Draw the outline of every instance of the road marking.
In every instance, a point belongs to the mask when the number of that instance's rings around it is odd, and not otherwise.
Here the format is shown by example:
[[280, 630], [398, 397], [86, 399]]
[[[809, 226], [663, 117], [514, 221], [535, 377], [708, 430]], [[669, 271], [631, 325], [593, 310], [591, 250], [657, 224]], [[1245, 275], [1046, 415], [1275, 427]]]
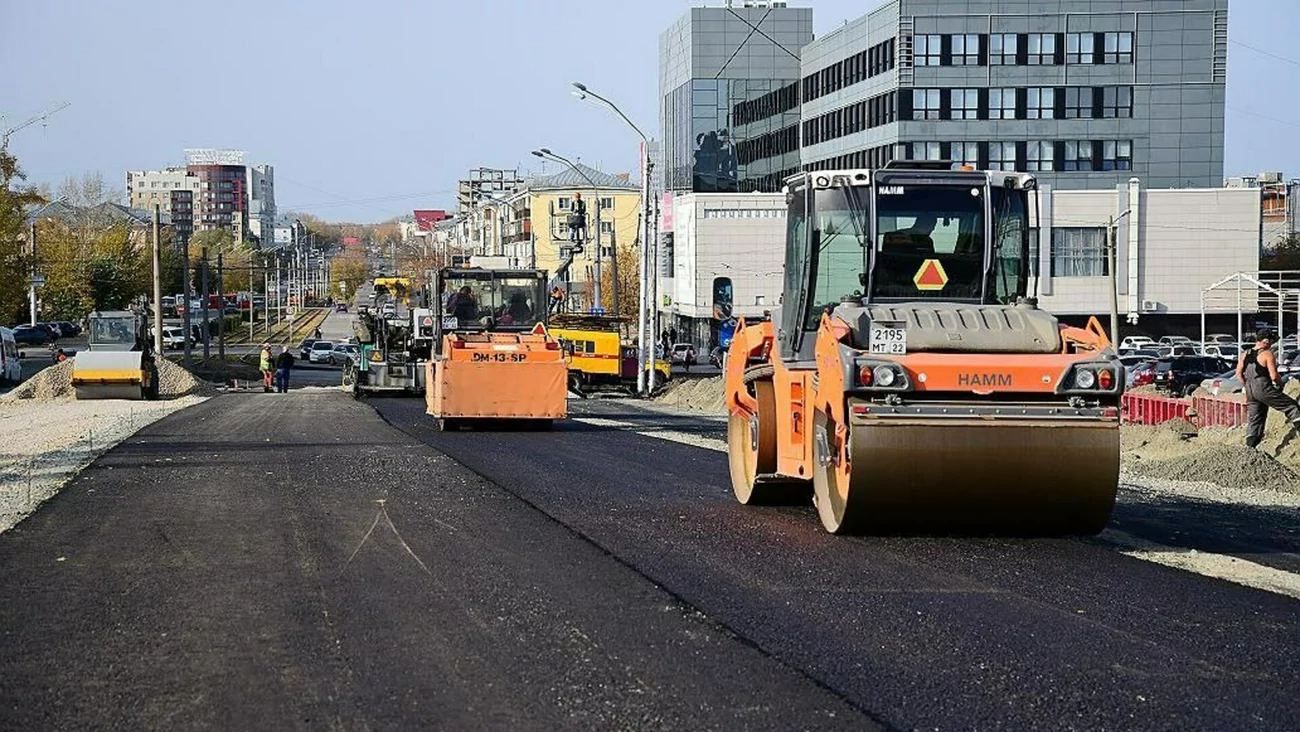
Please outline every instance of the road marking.
[[1097, 539], [1118, 549], [1127, 556], [1234, 583], [1239, 585], [1300, 599], [1300, 575], [1232, 556], [1178, 548], [1147, 541], [1115, 529], [1106, 529]]
[[631, 432], [640, 435], [724, 453], [728, 450], [725, 441], [668, 429], [646, 429], [643, 425], [617, 420], [593, 417], [574, 417], [573, 421], [588, 424], [593, 426], [613, 428]]

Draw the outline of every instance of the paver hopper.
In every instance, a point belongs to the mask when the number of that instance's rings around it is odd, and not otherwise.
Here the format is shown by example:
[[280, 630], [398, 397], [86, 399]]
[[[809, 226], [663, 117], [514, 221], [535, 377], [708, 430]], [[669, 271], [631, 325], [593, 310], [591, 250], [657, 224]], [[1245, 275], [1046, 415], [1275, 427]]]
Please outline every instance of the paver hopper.
[[1097, 321], [1084, 328], [1065, 327], [1030, 297], [1029, 218], [1036, 179], [1024, 173], [956, 169], [945, 163], [893, 163], [880, 170], [821, 171], [797, 175], [786, 182], [789, 202], [783, 301], [772, 322], [740, 323], [728, 355], [726, 371], [730, 468], [735, 496], [745, 504], [812, 499], [828, 532], [1086, 534], [1099, 532], [1109, 520], [1119, 483], [1119, 402], [1124, 373]]
[[148, 334], [147, 318], [141, 313], [130, 311], [92, 312], [88, 319], [89, 343], [87, 349], [79, 352], [73, 360], [72, 383], [77, 399], [150, 399], [158, 397], [158, 370]]

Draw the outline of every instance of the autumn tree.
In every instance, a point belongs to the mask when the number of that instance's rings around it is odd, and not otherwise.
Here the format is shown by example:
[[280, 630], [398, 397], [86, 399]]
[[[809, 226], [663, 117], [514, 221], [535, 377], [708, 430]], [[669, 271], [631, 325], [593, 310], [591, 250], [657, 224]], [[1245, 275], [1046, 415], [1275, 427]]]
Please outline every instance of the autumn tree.
[[30, 270], [30, 260], [27, 254], [27, 244], [25, 214], [27, 207], [43, 203], [44, 199], [34, 187], [24, 184], [25, 176], [16, 158], [5, 150], [0, 148], [0, 323], [9, 323], [21, 320], [26, 307], [27, 280]]
[[[602, 267], [602, 304], [609, 314], [629, 319], [635, 323], [638, 312], [640, 280], [640, 248], [634, 244], [624, 244], [617, 247], [617, 274], [611, 262], [607, 262], [607, 266]], [[616, 274], [618, 279], [618, 304], [613, 303], [614, 290], [613, 285]]]

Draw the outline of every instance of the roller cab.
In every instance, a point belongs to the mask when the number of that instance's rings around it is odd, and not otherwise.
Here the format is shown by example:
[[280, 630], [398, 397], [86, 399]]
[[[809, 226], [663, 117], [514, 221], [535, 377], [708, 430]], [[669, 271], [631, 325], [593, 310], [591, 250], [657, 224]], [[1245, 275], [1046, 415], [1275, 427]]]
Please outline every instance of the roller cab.
[[1095, 320], [1085, 329], [1065, 327], [1033, 302], [1028, 254], [1028, 220], [1035, 180], [1026, 174], [956, 170], [946, 166], [905, 163], [877, 171], [839, 171], [798, 175], [786, 185], [790, 205], [783, 304], [773, 323], [740, 323], [726, 365], [732, 487], [742, 504], [813, 500], [823, 526], [830, 532], [921, 533], [1090, 534], [1104, 529], [1114, 504], [1119, 474], [1119, 401], [1124, 375], [1105, 334]]

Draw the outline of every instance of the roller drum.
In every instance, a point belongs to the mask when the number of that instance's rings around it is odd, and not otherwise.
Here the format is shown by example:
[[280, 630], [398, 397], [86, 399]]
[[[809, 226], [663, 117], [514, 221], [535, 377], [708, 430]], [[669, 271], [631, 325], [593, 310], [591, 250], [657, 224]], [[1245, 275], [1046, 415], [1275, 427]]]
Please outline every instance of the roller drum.
[[924, 532], [994, 533], [1023, 535], [1096, 534], [1106, 526], [1116, 499], [1119, 471], [1119, 433], [1117, 423], [1104, 421], [897, 420], [855, 420], [849, 429], [848, 464], [841, 473], [849, 477], [845, 514], [854, 529], [871, 533]]

